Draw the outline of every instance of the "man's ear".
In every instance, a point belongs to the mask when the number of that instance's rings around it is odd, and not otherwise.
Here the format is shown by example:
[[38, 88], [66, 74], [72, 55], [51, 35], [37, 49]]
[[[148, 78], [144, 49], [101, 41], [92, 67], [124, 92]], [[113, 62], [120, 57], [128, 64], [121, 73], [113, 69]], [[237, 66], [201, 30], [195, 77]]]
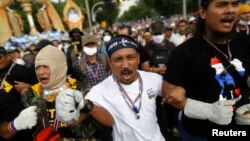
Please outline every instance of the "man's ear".
[[199, 11], [199, 16], [202, 17], [200, 18], [204, 20], [206, 16], [206, 11], [202, 6], [200, 7], [198, 13]]
[[111, 68], [111, 60], [108, 56], [107, 60], [109, 68]]

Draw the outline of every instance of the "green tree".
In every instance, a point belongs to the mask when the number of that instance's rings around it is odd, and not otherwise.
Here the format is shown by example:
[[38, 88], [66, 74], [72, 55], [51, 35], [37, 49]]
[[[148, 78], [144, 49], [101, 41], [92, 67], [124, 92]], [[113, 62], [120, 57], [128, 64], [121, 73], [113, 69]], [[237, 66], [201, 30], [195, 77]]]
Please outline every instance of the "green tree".
[[[136, 6], [132, 6], [129, 10], [130, 11], [127, 11], [120, 17], [118, 21], [122, 22], [128, 20], [135, 20], [143, 18], [146, 16], [151, 17], [151, 8], [143, 2], [141, 1], [139, 2], [138, 2]], [[135, 13], [137, 14], [134, 14]]]
[[[182, 0], [141, 0], [143, 1], [149, 6], [156, 12], [156, 14], [165, 16], [169, 16], [175, 14], [182, 14]], [[198, 0], [186, 0], [187, 2], [187, 12], [190, 13], [196, 10], [197, 10], [198, 6]]]
[[[103, 5], [99, 5], [99, 6], [95, 8], [102, 7], [103, 9], [103, 11], [97, 13], [96, 19], [98, 23], [99, 23], [104, 20], [107, 21], [108, 25], [108, 26], [112, 25], [115, 21], [118, 15], [119, 10], [118, 9], [117, 3], [113, 3], [112, 0], [90, 0], [89, 3], [90, 11], [92, 7], [92, 6], [98, 2], [104, 1], [105, 3]], [[88, 27], [87, 14], [85, 7], [85, 0], [76, 0], [75, 2], [80, 6], [83, 11], [83, 13], [85, 17], [84, 27]]]
[[[178, 14], [182, 14], [182, 0], [140, 0], [136, 6], [133, 6], [127, 11], [119, 18], [119, 21], [123, 21], [136, 20], [142, 18], [146, 16], [150, 17], [155, 16], [164, 16], [168, 17], [171, 15]], [[187, 12], [190, 13], [191, 13], [197, 10], [198, 6], [198, 0], [187, 0]]]

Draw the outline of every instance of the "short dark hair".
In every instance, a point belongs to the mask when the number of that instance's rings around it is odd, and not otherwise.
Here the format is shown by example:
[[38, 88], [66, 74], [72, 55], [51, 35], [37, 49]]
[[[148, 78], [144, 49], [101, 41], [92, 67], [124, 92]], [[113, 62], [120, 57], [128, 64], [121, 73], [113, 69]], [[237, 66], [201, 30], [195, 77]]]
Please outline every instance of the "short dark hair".
[[177, 26], [181, 23], [189, 24], [188, 23], [186, 20], [182, 19], [183, 20], [179, 20], [177, 23]]
[[120, 30], [124, 29], [128, 29], [128, 34], [131, 36], [132, 35], [132, 31], [131, 26], [130, 26], [126, 24], [123, 24], [119, 26], [118, 29]]
[[84, 35], [82, 31], [81, 32], [79, 28], [73, 28], [69, 33], [69, 37], [72, 38], [74, 38], [73, 34], [76, 33], [77, 33], [81, 36], [85, 36]]
[[46, 39], [44, 39], [40, 40], [37, 44], [37, 47], [38, 51], [45, 47], [45, 46], [49, 45], [53, 45], [54, 44], [50, 41]]
[[104, 33], [107, 33], [111, 35], [112, 38], [113, 36], [113, 35], [111, 31], [107, 29], [105, 30], [104, 31], [102, 37], [106, 34]]
[[[198, 17], [196, 25], [196, 30], [194, 34], [195, 37], [199, 37], [203, 36], [203, 35], [205, 31], [204, 27], [205, 25], [205, 20], [200, 17], [200, 15], [198, 15]], [[213, 0], [202, 0], [200, 6], [205, 10], [207, 9], [209, 5]]]
[[2, 54], [6, 55], [7, 53], [7, 51], [4, 47], [0, 46], [0, 54]]
[[208, 5], [214, 0], [202, 0], [200, 6], [201, 6], [205, 9], [207, 9]]

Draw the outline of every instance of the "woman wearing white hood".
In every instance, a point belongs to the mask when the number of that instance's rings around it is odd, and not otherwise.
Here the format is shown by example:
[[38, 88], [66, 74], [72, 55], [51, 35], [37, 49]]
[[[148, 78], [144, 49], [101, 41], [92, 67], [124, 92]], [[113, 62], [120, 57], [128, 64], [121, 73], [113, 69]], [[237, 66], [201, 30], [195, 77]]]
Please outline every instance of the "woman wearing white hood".
[[35, 140], [39, 140], [65, 138], [77, 138], [77, 135], [73, 132], [74, 128], [69, 127], [69, 126], [58, 121], [56, 117], [55, 102], [56, 96], [57, 98], [58, 93], [65, 89], [70, 88], [76, 88], [76, 80], [71, 78], [67, 77], [67, 72], [68, 66], [67, 68], [66, 58], [63, 52], [57, 48], [51, 45], [48, 45], [39, 51], [36, 57], [35, 62], [35, 69], [36, 73], [39, 83], [34, 85], [28, 90], [22, 93], [22, 101], [25, 106], [36, 105], [38, 114], [38, 119], [36, 127], [37, 129], [35, 135]]

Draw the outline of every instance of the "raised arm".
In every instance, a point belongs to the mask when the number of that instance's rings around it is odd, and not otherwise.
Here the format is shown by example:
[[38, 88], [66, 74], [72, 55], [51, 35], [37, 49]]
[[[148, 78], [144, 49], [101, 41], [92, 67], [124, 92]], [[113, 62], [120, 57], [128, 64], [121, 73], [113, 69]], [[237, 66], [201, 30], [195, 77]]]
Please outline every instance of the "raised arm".
[[114, 120], [111, 114], [104, 108], [96, 105], [92, 102], [89, 100], [83, 99], [81, 92], [71, 89], [67, 89], [59, 94], [56, 99], [56, 114], [59, 121], [69, 124], [74, 124], [72, 123], [78, 122], [85, 119], [87, 113], [94, 117], [97, 121], [106, 126], [110, 127], [114, 124]]
[[19, 131], [33, 128], [36, 125], [37, 121], [37, 115], [36, 111], [37, 107], [35, 106], [31, 106], [27, 108], [21, 111], [21, 112], [13, 121], [9, 122], [5, 122], [1, 124], [0, 125], [0, 136], [6, 139], [10, 139], [11, 138]]

